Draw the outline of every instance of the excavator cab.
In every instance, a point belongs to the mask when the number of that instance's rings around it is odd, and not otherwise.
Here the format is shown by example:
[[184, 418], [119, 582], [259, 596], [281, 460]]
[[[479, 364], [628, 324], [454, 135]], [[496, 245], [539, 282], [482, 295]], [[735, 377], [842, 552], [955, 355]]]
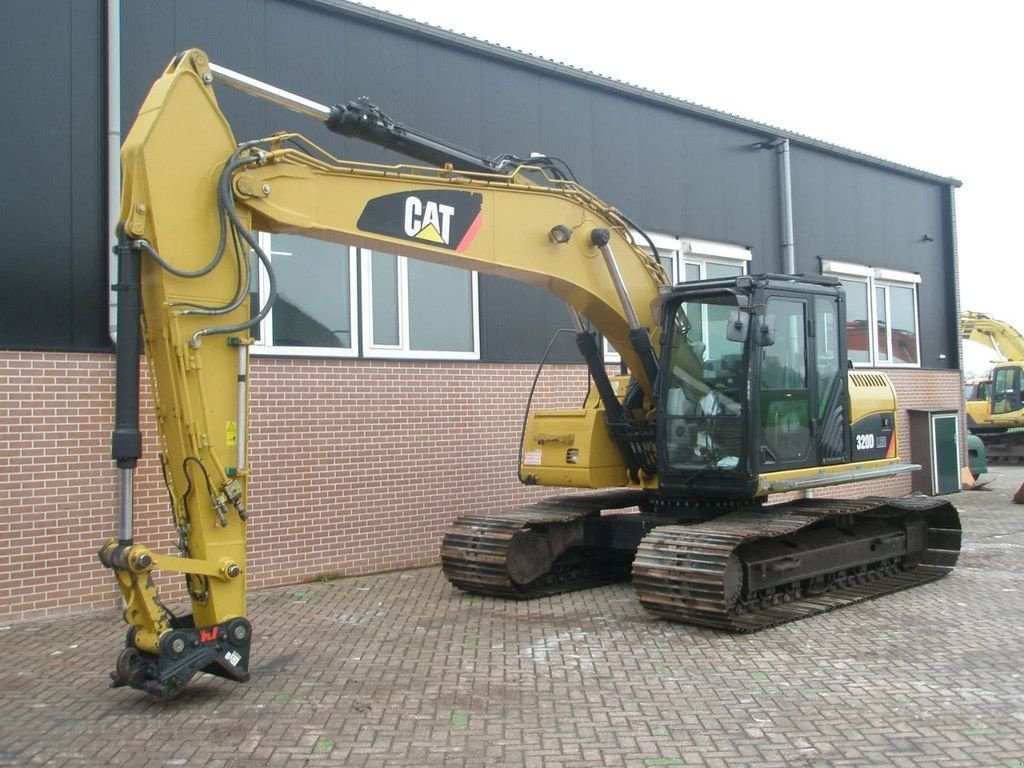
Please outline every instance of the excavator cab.
[[993, 417], [1005, 417], [1008, 413], [1019, 417], [1020, 411], [1024, 408], [1021, 369], [1018, 365], [996, 366], [992, 373], [991, 400], [992, 404], [991, 409]]
[[850, 448], [845, 381], [844, 296], [838, 281], [822, 278], [763, 275], [722, 279], [676, 286], [665, 303], [658, 434], [665, 436], [660, 442], [659, 473], [662, 489], [716, 497], [749, 498], [755, 494], [760, 475], [849, 462]]

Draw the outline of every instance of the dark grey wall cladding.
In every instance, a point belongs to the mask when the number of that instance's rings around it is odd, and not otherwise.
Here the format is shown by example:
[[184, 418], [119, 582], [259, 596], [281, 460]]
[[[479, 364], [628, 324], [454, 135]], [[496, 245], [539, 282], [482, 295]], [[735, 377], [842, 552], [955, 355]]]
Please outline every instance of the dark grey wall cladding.
[[956, 367], [959, 359], [953, 278], [945, 199], [949, 188], [910, 177], [846, 161], [801, 146], [792, 151], [794, 218], [797, 270], [819, 275], [823, 258], [921, 274], [919, 309], [922, 366], [929, 368]]
[[[542, 289], [506, 278], [481, 276], [479, 283], [480, 303], [487, 311], [481, 311], [481, 350], [483, 359], [495, 362], [535, 362], [540, 360], [557, 330], [572, 327], [571, 318], [565, 303]], [[550, 362], [581, 362], [582, 358], [576, 346], [574, 334], [559, 334], [548, 357]]]
[[102, 2], [93, 1], [42, 0], [9, 10], [0, 29], [0, 83], [7, 171], [0, 192], [0, 229], [4, 240], [0, 256], [0, 346], [11, 349], [96, 349], [110, 346], [106, 333], [105, 144], [104, 122]]
[[[122, 121], [126, 135], [149, 88], [175, 54], [187, 48], [200, 48], [206, 51], [213, 61], [260, 79], [269, 79], [267, 68], [267, 3], [248, 0], [174, 0], [170, 3], [159, 0], [133, 0], [122, 4]], [[269, 133], [268, 113], [272, 108], [264, 102], [228, 88], [218, 88], [217, 98], [239, 140]], [[304, 60], [307, 47], [296, 45], [291, 52], [295, 60]]]
[[[304, 0], [134, 0], [122, 4], [123, 129], [126, 133], [150, 85], [175, 53], [200, 46], [218, 63], [330, 105], [366, 96], [397, 120], [482, 154], [543, 152], [562, 158], [585, 186], [650, 230], [747, 246], [753, 250], [752, 271], [781, 271], [777, 155], [751, 146], [771, 136], [754, 126], [689, 114], [662, 102], [497, 55], [474, 44], [471, 49]], [[10, 13], [0, 37], [12, 65], [0, 67], [0, 79], [13, 155], [14, 179], [0, 189], [6, 251], [0, 259], [0, 345], [8, 347], [106, 347], [106, 243], [104, 211], [103, 5], [102, 0], [22, 2], [22, 12]], [[952, 289], [930, 290], [951, 280], [949, 236], [944, 218], [946, 186], [794, 144], [793, 171], [799, 269], [818, 273], [818, 256], [920, 271], [929, 289], [921, 293], [922, 357], [925, 366], [940, 366], [939, 353], [953, 361], [956, 336]], [[538, 360], [554, 330], [567, 324], [564, 305], [543, 292], [498, 278], [481, 277], [481, 347], [485, 361]], [[280, 129], [299, 130], [335, 154], [356, 160], [396, 163], [407, 159], [361, 142], [336, 137], [310, 120], [223, 87], [217, 97], [239, 140], [263, 136]], [[579, 359], [569, 340], [559, 344], [555, 360]]]

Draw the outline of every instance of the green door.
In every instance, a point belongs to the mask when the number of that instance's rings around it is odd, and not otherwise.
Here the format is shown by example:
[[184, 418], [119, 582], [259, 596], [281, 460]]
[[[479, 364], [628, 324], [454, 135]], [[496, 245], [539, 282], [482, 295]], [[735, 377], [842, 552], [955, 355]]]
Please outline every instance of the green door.
[[936, 494], [954, 493], [960, 491], [960, 464], [958, 434], [958, 416], [954, 414], [932, 415], [933, 485]]

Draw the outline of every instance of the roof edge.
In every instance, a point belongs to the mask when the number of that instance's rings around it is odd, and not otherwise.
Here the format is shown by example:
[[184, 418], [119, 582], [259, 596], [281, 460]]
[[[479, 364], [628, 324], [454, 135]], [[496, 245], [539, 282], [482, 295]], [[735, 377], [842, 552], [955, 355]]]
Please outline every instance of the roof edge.
[[732, 127], [762, 134], [767, 138], [787, 139], [793, 144], [926, 181], [956, 188], [962, 187], [962, 182], [957, 178], [943, 176], [891, 161], [828, 142], [704, 106], [601, 75], [482, 40], [348, 0], [290, 0], [305, 5], [329, 9], [366, 21], [373, 21], [417, 35], [538, 70], [564, 78], [585, 83]]

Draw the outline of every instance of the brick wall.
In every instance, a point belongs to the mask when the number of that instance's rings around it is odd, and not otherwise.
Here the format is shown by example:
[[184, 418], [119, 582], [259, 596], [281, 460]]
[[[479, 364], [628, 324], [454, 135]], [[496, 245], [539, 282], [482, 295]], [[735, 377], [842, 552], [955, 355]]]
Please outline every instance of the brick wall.
[[112, 357], [101, 355], [24, 353], [0, 353], [0, 615], [23, 616], [73, 611], [112, 602], [113, 591], [109, 573], [96, 566], [95, 551], [101, 541], [112, 534], [115, 516], [112, 505], [116, 489], [116, 478], [109, 458], [108, 438], [113, 416]]
[[[255, 476], [250, 487], [251, 583], [258, 586], [291, 582], [319, 574], [355, 574], [436, 563], [443, 530], [455, 516], [477, 511], [493, 511], [522, 500], [550, 495], [551, 490], [521, 487], [516, 476], [521, 420], [534, 368], [524, 365], [258, 359], [253, 364], [251, 468]], [[546, 367], [535, 402], [548, 406], [579, 405], [587, 383], [581, 366]]]
[[[253, 588], [299, 581], [322, 575], [350, 575], [435, 563], [442, 532], [453, 517], [473, 511], [491, 511], [551, 494], [551, 489], [521, 487], [516, 477], [518, 438], [534, 366], [417, 362], [389, 363], [346, 360], [302, 360], [253, 357], [252, 367], [248, 583]], [[13, 618], [64, 613], [118, 603], [113, 578], [96, 560], [96, 550], [117, 533], [117, 473], [109, 457], [109, 437], [113, 422], [114, 361], [111, 355], [0, 352], [0, 617]], [[135, 475], [135, 540], [160, 551], [174, 552], [176, 539], [157, 461], [149, 395], [144, 383], [143, 434], [145, 455]], [[579, 404], [587, 382], [581, 366], [548, 366], [540, 380], [534, 403], [544, 408]], [[164, 600], [182, 599], [185, 595], [176, 576], [157, 579]]]
[[900, 436], [899, 449], [902, 455], [910, 458], [908, 409], [940, 408], [954, 410], [961, 410], [959, 422], [961, 458], [966, 459], [966, 422], [962, 409], [963, 401], [962, 378], [959, 371], [919, 371], [907, 369], [883, 369], [896, 389], [902, 409], [898, 419], [898, 432]]
[[[253, 588], [296, 582], [324, 575], [352, 575], [435, 563], [442, 533], [452, 518], [465, 513], [494, 511], [553, 493], [552, 489], [526, 488], [516, 480], [518, 437], [534, 366], [458, 363], [283, 359], [253, 358], [248, 584]], [[113, 359], [112, 355], [0, 352], [0, 619], [74, 612], [118, 603], [113, 578], [96, 560], [96, 549], [116, 533], [117, 475], [109, 456], [109, 435], [113, 421]], [[136, 540], [160, 551], [174, 552], [175, 537], [154, 451], [155, 438], [145, 391], [144, 457], [136, 474]], [[960, 407], [959, 375], [955, 372], [889, 371], [905, 407]], [[535, 406], [552, 407], [578, 405], [587, 382], [580, 366], [549, 366], [541, 377]], [[911, 480], [857, 484], [847, 494], [906, 493]], [[179, 578], [162, 577], [159, 582], [165, 600], [183, 599]], [[905, 412], [898, 423], [904, 442], [908, 427]]]

